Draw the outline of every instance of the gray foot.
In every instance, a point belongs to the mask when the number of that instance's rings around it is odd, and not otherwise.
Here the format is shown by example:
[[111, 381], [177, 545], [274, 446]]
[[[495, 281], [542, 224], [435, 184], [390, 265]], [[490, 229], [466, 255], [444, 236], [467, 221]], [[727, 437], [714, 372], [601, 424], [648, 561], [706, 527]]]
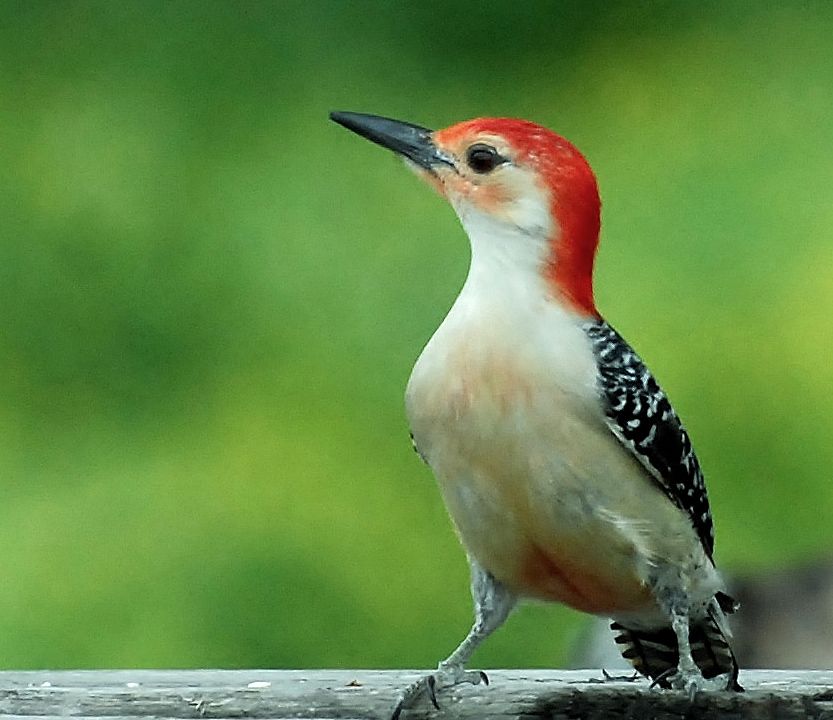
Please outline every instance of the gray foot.
[[391, 716], [391, 720], [397, 720], [403, 711], [413, 708], [423, 697], [427, 697], [437, 710], [441, 709], [437, 699], [437, 692], [462, 684], [477, 685], [481, 683], [488, 685], [489, 681], [487, 675], [482, 671], [469, 671], [457, 666], [441, 666], [434, 673], [421, 678], [406, 688], [401, 694], [395, 706]]
[[692, 701], [698, 692], [705, 690], [710, 691], [723, 690], [727, 690], [727, 682], [725, 676], [720, 676], [710, 679], [705, 679], [697, 668], [694, 672], [690, 670], [684, 671], [679, 667], [677, 672], [669, 678], [670, 685], [673, 689], [684, 690]]

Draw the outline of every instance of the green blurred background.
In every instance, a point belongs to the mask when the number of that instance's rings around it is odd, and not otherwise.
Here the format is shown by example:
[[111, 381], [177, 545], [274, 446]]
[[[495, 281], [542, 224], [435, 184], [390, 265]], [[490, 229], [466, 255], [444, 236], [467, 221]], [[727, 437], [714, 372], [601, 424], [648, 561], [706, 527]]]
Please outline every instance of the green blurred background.
[[[596, 293], [601, 309], [646, 358], [684, 416], [706, 470], [717, 524], [717, 558], [734, 572], [798, 562], [827, 552], [833, 544], [833, 323], [833, 5], [826, 3], [683, 2], [443, 3], [2, 0], [0, 18], [0, 665], [8, 668], [139, 666], [432, 666], [462, 638], [470, 618], [466, 565], [429, 473], [411, 451], [401, 400], [412, 363], [454, 298], [467, 270], [468, 245], [450, 209], [388, 154], [327, 121], [331, 108], [374, 112], [439, 127], [477, 115], [520, 115], [548, 125], [575, 141], [596, 168], [605, 204]], [[520, 611], [475, 657], [482, 666], [560, 666], [584, 619], [565, 609], [533, 605]]]

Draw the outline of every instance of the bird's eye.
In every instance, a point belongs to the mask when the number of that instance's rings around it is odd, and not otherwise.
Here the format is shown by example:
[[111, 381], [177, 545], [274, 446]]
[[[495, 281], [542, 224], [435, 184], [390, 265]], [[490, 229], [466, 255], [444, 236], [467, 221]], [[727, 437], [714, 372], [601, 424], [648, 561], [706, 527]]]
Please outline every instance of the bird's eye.
[[468, 150], [466, 158], [468, 166], [474, 171], [481, 174], [489, 173], [505, 160], [498, 154], [494, 147], [483, 143], [479, 143], [471, 146]]

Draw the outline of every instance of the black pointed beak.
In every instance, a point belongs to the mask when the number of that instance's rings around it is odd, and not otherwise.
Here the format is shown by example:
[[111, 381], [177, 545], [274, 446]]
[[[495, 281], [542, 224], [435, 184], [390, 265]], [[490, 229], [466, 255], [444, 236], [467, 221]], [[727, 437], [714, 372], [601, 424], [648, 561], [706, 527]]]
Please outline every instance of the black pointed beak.
[[337, 123], [365, 138], [406, 157], [425, 169], [432, 170], [438, 165], [449, 165], [453, 167], [453, 160], [437, 147], [432, 138], [433, 131], [417, 125], [405, 122], [368, 114], [335, 111], [330, 113], [330, 118]]

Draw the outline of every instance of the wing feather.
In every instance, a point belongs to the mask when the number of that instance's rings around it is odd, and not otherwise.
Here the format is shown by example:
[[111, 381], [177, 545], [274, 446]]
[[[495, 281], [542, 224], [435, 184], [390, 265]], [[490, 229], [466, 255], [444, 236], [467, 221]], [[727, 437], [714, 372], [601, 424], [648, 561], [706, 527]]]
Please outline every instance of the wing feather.
[[714, 536], [713, 525], [703, 474], [689, 437], [666, 395], [635, 351], [610, 325], [602, 320], [588, 325], [585, 329], [592, 342], [599, 367], [600, 384], [606, 405], [606, 421], [609, 429], [643, 466], [655, 483], [675, 505], [688, 514], [709, 558], [713, 556]]

